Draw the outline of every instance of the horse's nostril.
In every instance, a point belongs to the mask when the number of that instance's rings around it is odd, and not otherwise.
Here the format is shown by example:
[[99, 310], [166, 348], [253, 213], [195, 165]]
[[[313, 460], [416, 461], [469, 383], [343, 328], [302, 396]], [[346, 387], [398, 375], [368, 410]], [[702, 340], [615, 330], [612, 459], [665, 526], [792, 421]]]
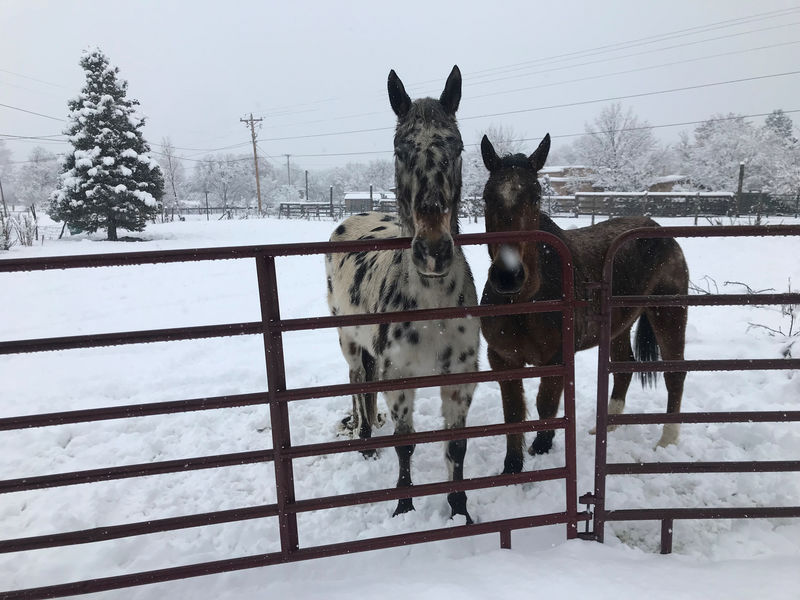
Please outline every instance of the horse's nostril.
[[420, 262], [424, 261], [427, 255], [427, 251], [424, 245], [420, 239], [415, 239], [412, 244], [412, 255], [415, 261]]
[[524, 271], [521, 266], [515, 269], [501, 269], [493, 265], [490, 269], [489, 278], [497, 292], [504, 293], [514, 293], [520, 290], [524, 281]]

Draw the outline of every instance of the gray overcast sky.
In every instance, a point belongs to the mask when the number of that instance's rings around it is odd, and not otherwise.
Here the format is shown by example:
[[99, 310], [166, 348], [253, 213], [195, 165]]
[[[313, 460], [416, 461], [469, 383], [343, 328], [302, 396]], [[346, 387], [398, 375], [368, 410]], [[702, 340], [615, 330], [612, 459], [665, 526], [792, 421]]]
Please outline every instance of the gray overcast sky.
[[[490, 124], [509, 126], [525, 138], [539, 138], [549, 131], [557, 148], [573, 138], [561, 137], [581, 132], [607, 102], [586, 102], [800, 70], [800, 2], [783, 0], [562, 1], [408, 1], [387, 3], [375, 1], [285, 2], [0, 0], [0, 103], [64, 119], [67, 99], [77, 94], [84, 80], [78, 61], [83, 48], [98, 44], [129, 82], [129, 96], [139, 99], [148, 121], [144, 134], [152, 144], [168, 136], [184, 156], [198, 159], [211, 149], [240, 144], [228, 152], [249, 152], [249, 134], [239, 119], [249, 112], [264, 119], [258, 146], [279, 165], [289, 153], [298, 167], [321, 168], [391, 156], [394, 119], [386, 94], [386, 75], [394, 67], [412, 97], [439, 94], [453, 64], [458, 64], [465, 79], [459, 116], [464, 143], [477, 144], [481, 132]], [[750, 114], [800, 109], [800, 73], [621, 100], [652, 125], [701, 120], [718, 112]], [[64, 123], [0, 106], [0, 133], [23, 137], [60, 134]], [[5, 140], [16, 161], [23, 160], [36, 142]], [[660, 139], [675, 140], [680, 127], [655, 130]], [[47, 142], [46, 147], [59, 152], [67, 145]], [[575, 106], [528, 110], [571, 103]], [[800, 112], [789, 115], [800, 124]]]

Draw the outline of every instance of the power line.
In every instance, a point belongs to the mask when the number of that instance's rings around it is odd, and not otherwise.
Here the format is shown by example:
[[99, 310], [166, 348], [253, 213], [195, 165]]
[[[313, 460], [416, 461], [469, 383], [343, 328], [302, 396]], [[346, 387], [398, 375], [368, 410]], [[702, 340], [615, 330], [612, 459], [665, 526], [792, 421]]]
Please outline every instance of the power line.
[[625, 95], [582, 101], [524, 109], [464, 117], [459, 120], [466, 120], [515, 114], [584, 105], [589, 104], [657, 95], [732, 84], [800, 74], [800, 70], [788, 72], [744, 78], [719, 82], [708, 83], [656, 91]]
[[776, 48], [800, 43], [800, 39], [788, 42], [763, 46], [693, 58], [654, 65], [584, 77], [574, 79], [548, 83], [479, 95], [474, 95], [470, 98], [475, 99], [543, 88], [597, 79], [619, 75], [626, 74], [694, 62], [759, 50]]
[[[613, 130], [617, 132], [647, 130], [694, 125], [750, 118], [767, 117], [772, 112], [764, 112], [742, 115], [736, 114], [731, 116], [653, 125], [649, 125]], [[394, 150], [385, 150], [383, 151], [369, 151], [334, 153], [302, 154], [291, 154], [298, 158], [328, 157], [384, 154], [392, 154]], [[584, 132], [551, 135], [551, 139], [578, 137], [588, 134]], [[218, 162], [219, 159], [213, 159], [198, 160], [181, 157], [172, 157], [176, 159], [200, 163]], [[35, 162], [40, 162], [59, 159], [57, 157], [40, 160], [13, 161], [8, 164], [23, 164]], [[268, 154], [258, 144], [258, 148], [265, 157], [272, 161], [277, 163], [278, 159]], [[539, 141], [538, 137], [522, 138], [512, 141], [520, 142], [529, 141]], [[249, 156], [227, 160], [223, 162], [235, 162], [250, 160]], [[788, 114], [800, 113], [800, 109], [783, 110], [783, 113]], [[162, 156], [168, 155], [151, 149], [150, 153]], [[611, 133], [611, 129], [593, 132], [596, 133]], [[465, 144], [465, 147], [476, 147], [480, 144]]]
[[66, 122], [66, 119], [61, 118], [21, 108], [0, 103], [0, 106], [3, 107], [34, 115], [50, 119], [59, 121]]
[[[458, 118], [460, 121], [501, 116], [576, 106], [657, 95], [745, 82], [799, 74], [800, 71], [791, 71], [789, 72], [758, 76], [682, 87], [656, 91], [602, 98], [544, 106], [470, 116]], [[298, 136], [288, 136], [272, 138], [265, 138], [265, 141], [281, 141], [314, 138], [393, 130], [394, 127], [375, 128], [302, 135]]]
[[[745, 22], [750, 22], [787, 15], [799, 11], [800, 7], [776, 11], [782, 13], [727, 25], [717, 26], [730, 21], [724, 21], [714, 24], [686, 29], [632, 41], [606, 45], [579, 51], [537, 59], [503, 67], [486, 69], [477, 73], [485, 72], [490, 76], [496, 72], [500, 73], [549, 64], [580, 59], [585, 55], [594, 55], [620, 51], [630, 48], [687, 36], [743, 24]], [[672, 49], [756, 33], [796, 25], [797, 23], [784, 23], [764, 28], [749, 30], [701, 40], [696, 40], [646, 51], [602, 60], [613, 60]], [[474, 74], [465, 79], [481, 78], [483, 76]], [[579, 65], [574, 65], [560, 68], [570, 68], [592, 63], [583, 63]], [[480, 83], [490, 83], [497, 79]]]
[[22, 78], [52, 86], [66, 89], [68, 87], [63, 85], [54, 83], [22, 74], [12, 71], [4, 69], [0, 69], [0, 72], [6, 73]]
[[[630, 128], [623, 128], [614, 131], [625, 131], [648, 130], [692, 125], [733, 120], [744, 118], [755, 118], [768, 116], [772, 112], [766, 112], [762, 113], [758, 113], [706, 119], [654, 125], [647, 125]], [[291, 155], [299, 158], [312, 157], [328, 157], [383, 154], [391, 154], [394, 150], [387, 150], [383, 151], [370, 151], [339, 153], [297, 154]], [[551, 135], [552, 139], [576, 137], [586, 135], [586, 131], [578, 133], [561, 134]], [[786, 114], [800, 113], [800, 109], [793, 109], [789, 110], [782, 110]], [[540, 138], [522, 138], [514, 141], [536, 141]], [[465, 144], [465, 147], [476, 147], [480, 144]], [[611, 131], [598, 131], [595, 133], [608, 133]]]
[[[613, 76], [672, 66], [738, 54], [798, 44], [800, 40], [795, 40], [789, 42], [755, 47], [682, 60], [625, 70], [536, 85], [475, 95], [471, 95], [469, 99], [477, 99], [514, 93], [524, 91], [600, 79]], [[384, 110], [372, 112], [302, 122], [283, 126], [292, 127], [342, 120], [386, 114]], [[602, 59], [568, 66], [564, 68], [570, 68], [605, 62], [610, 59]], [[529, 75], [559, 70], [563, 68], [556, 68], [536, 72]], [[631, 57], [636, 55], [626, 55], [609, 60]], [[792, 25], [800, 24], [799, 22]]]
[[[607, 54], [634, 47], [706, 32], [789, 15], [800, 11], [800, 7], [787, 8], [726, 20], [632, 40], [588, 48], [583, 50], [549, 56], [514, 64], [488, 68], [467, 76], [463, 79], [478, 85], [500, 80], [484, 81], [473, 81], [495, 74], [508, 72], [512, 69], [529, 68], [536, 65], [540, 66], [570, 60], [576, 60], [585, 55]], [[750, 30], [724, 36], [699, 40], [622, 56], [602, 59], [603, 62], [681, 47], [783, 27], [791, 26], [797, 23], [792, 23], [754, 30]], [[439, 83], [439, 78], [410, 84], [407, 88], [411, 88], [432, 83]], [[591, 61], [593, 62], [562, 66], [552, 70], [559, 70], [596, 63], [602, 61]], [[304, 103], [306, 105], [327, 102], [323, 100]], [[334, 101], [338, 98], [331, 98], [326, 101]]]
[[710, 38], [645, 51], [608, 58], [601, 58], [585, 62], [577, 63], [569, 65], [556, 66], [544, 69], [529, 72], [522, 74], [518, 74], [486, 80], [475, 83], [475, 85], [483, 85], [524, 77], [579, 67], [591, 65], [640, 56], [646, 54], [679, 48], [684, 48], [693, 45], [726, 39], [754, 33], [800, 25], [800, 21], [756, 30], [752, 30]]

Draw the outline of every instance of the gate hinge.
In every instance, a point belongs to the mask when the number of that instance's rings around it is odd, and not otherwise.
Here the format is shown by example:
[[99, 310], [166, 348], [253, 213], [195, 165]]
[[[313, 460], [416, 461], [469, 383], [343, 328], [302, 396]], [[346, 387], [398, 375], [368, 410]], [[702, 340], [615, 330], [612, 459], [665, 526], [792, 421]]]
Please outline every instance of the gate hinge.
[[585, 532], [578, 532], [577, 537], [585, 540], [596, 541], [597, 537], [594, 531], [590, 531], [590, 523], [593, 523], [594, 514], [590, 507], [596, 504], [596, 496], [590, 492], [579, 497], [579, 503], [587, 506], [586, 511], [590, 514], [590, 518], [585, 521]]

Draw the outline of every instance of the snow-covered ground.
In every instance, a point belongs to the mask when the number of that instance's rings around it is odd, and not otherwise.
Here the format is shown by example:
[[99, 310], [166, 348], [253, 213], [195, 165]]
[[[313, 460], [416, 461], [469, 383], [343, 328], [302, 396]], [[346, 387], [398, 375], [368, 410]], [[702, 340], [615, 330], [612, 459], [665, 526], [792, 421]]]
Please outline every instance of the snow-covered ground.
[[[605, 545], [564, 539], [564, 526], [514, 532], [512, 551], [500, 550], [497, 534], [192, 579], [103, 594], [115, 598], [340, 598], [351, 597], [486, 598], [528, 594], [555, 599], [592, 595], [596, 598], [797, 598], [800, 594], [800, 521], [776, 520], [676, 521], [674, 555], [658, 556], [658, 522], [608, 524]], [[253, 261], [245, 260], [0, 275], [0, 340], [258, 320], [259, 310]], [[257, 335], [201, 341], [165, 343], [0, 357], [0, 417], [64, 410], [253, 392], [266, 389], [262, 342]], [[267, 448], [271, 445], [268, 413], [262, 406], [0, 433], [0, 479]], [[272, 466], [250, 465], [0, 495], [0, 537], [8, 539], [275, 502]], [[0, 555], [0, 591], [275, 551], [278, 547], [276, 519], [263, 519], [50, 550]], [[609, 435], [610, 461], [795, 460], [800, 456], [800, 427], [796, 424], [685, 425], [678, 446], [655, 450], [659, 426], [623, 427]], [[800, 502], [800, 476], [796, 473], [611, 477], [608, 482], [608, 508], [715, 506], [789, 506]], [[10, 251], [0, 258], [327, 240], [332, 222], [271, 220], [191, 221], [150, 226], [139, 244], [99, 242], [78, 237]], [[742, 292], [743, 286], [781, 291], [800, 285], [798, 239], [682, 239], [693, 283], [723, 292]], [[773, 307], [690, 308], [686, 358], [763, 358], [779, 356], [785, 341], [752, 323], [786, 331], [789, 320]], [[393, 502], [299, 515], [301, 547], [450, 525], [449, 508], [443, 495], [416, 499], [417, 511], [392, 519]], [[683, 410], [798, 410], [800, 375], [790, 372], [692, 373], [687, 379]], [[298, 499], [393, 486], [398, 463], [390, 448], [369, 462], [356, 453], [295, 461]], [[347, 382], [347, 370], [332, 329], [285, 335], [288, 386], [297, 387]], [[563, 481], [468, 492], [470, 512], [477, 521], [564, 510]], [[283, 259], [278, 265], [282, 317], [326, 315], [322, 256]], [[576, 357], [579, 493], [591, 491], [593, 471], [596, 351], [586, 351]], [[333, 440], [351, 400], [340, 397], [289, 404], [294, 444]], [[464, 475], [468, 477], [496, 474], [502, 466], [503, 438], [470, 440]], [[418, 445], [411, 469], [416, 484], [446, 479], [441, 444]], [[482, 383], [477, 389], [467, 425], [502, 422], [499, 386]], [[438, 390], [425, 389], [418, 394], [414, 423], [419, 431], [440, 428]], [[628, 411], [662, 412], [666, 394], [662, 382], [655, 391], [631, 385]], [[563, 434], [558, 434], [551, 455], [527, 459], [526, 468], [562, 466]], [[482, 246], [466, 250], [480, 291], [489, 261]], [[525, 383], [528, 400], [535, 398], [537, 379]], [[559, 219], [564, 228], [587, 224], [587, 220]], [[480, 223], [464, 225], [467, 232], [483, 231]], [[663, 225], [691, 222], [664, 218]]]

